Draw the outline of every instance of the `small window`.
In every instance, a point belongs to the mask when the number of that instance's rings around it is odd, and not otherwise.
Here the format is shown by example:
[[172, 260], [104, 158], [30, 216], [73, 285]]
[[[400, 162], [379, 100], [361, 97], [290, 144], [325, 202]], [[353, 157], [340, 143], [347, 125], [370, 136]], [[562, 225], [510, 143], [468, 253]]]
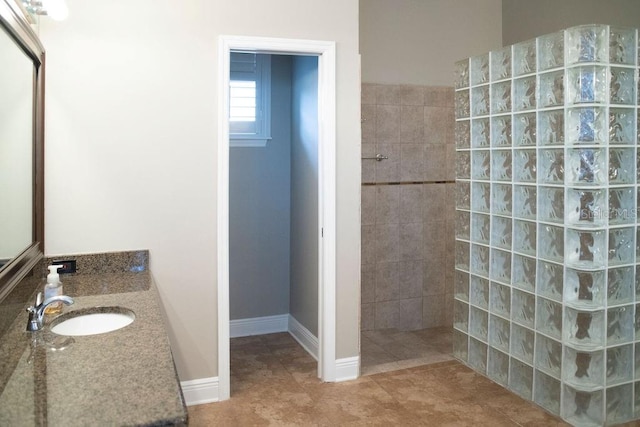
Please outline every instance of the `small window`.
[[229, 112], [230, 146], [245, 147], [256, 147], [265, 146], [270, 137], [270, 55], [241, 52], [231, 52], [230, 71], [230, 99]]

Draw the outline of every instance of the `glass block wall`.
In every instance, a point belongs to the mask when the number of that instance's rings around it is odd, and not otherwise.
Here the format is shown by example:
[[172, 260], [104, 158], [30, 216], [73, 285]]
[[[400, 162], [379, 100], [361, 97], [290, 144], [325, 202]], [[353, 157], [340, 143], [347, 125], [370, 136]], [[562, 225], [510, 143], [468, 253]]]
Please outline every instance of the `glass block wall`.
[[640, 268], [640, 229], [638, 225], [638, 143], [638, 43], [636, 30], [599, 25], [574, 27], [456, 63], [455, 75], [456, 153], [456, 261], [454, 315], [454, 355], [473, 369], [575, 425], [605, 425], [640, 418]]

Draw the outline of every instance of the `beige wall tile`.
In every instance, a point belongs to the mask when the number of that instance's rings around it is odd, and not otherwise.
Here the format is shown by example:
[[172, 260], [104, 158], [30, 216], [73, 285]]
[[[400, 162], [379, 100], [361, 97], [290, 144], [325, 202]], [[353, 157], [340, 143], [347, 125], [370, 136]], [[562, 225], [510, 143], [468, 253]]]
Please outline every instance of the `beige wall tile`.
[[424, 120], [424, 106], [406, 106], [402, 105], [400, 112], [400, 141], [403, 143], [422, 143], [425, 135], [424, 132], [425, 125]]
[[380, 262], [399, 261], [399, 224], [379, 224], [375, 226], [375, 243], [376, 249], [375, 256], [376, 262]]
[[377, 107], [374, 105], [369, 105], [363, 104], [361, 107], [361, 139], [362, 143], [376, 143], [376, 127]]
[[424, 259], [425, 253], [424, 255], [425, 246], [424, 242], [423, 223], [412, 223], [408, 224], [400, 224], [400, 260], [420, 260]]
[[423, 328], [429, 328], [433, 327], [444, 326], [445, 322], [445, 313], [446, 311], [444, 293], [439, 295], [431, 295], [423, 298]]
[[[376, 160], [364, 159], [362, 161], [362, 183], [372, 183], [376, 181]], [[363, 143], [361, 150], [361, 157], [374, 157], [376, 153], [376, 148], [375, 144]]]
[[417, 184], [413, 185], [400, 185], [400, 202], [399, 219], [401, 224], [421, 222], [423, 221], [424, 201], [424, 186], [421, 184]]
[[425, 180], [425, 159], [427, 155], [423, 145], [415, 144], [400, 144], [401, 157], [399, 169], [400, 180], [403, 182], [419, 182]]
[[408, 105], [423, 106], [425, 99], [425, 87], [416, 85], [401, 85], [401, 105]]
[[376, 229], [374, 225], [361, 225], [361, 264], [374, 264], [376, 261], [376, 252], [377, 246]]
[[[398, 329], [403, 330], [415, 330], [423, 328], [423, 315], [422, 298], [412, 298], [410, 299], [403, 299], [399, 301], [399, 308]], [[409, 349], [413, 352], [416, 349]]]
[[399, 262], [381, 262], [376, 264], [375, 281], [375, 302], [395, 300], [400, 299], [399, 290]]
[[400, 106], [396, 105], [376, 105], [376, 140], [378, 143], [391, 144], [396, 144], [400, 142]]
[[376, 276], [375, 264], [363, 264], [361, 268], [361, 303], [370, 303], [375, 302], [375, 298]]
[[427, 144], [425, 151], [425, 173], [424, 180], [430, 181], [445, 180], [446, 178], [445, 163], [446, 165], [445, 145], [435, 144]]
[[398, 323], [399, 311], [399, 301], [385, 301], [375, 303], [375, 329], [380, 329], [393, 328], [397, 327]]
[[415, 298], [423, 296], [424, 268], [424, 260], [420, 260], [400, 261], [399, 268], [399, 293], [402, 298]]
[[401, 97], [401, 85], [377, 85], [376, 90], [376, 104], [381, 105], [400, 105]]
[[383, 154], [389, 158], [379, 162], [375, 161], [371, 161], [375, 164], [376, 172], [376, 182], [399, 182], [400, 149], [400, 145], [382, 144], [377, 144], [376, 148], [376, 153]]
[[362, 225], [371, 225], [375, 224], [376, 220], [376, 186], [362, 186], [361, 193], [361, 221]]
[[396, 185], [381, 185], [375, 187], [376, 194], [375, 211], [375, 218], [376, 224], [395, 224], [399, 223], [400, 191], [400, 186]]
[[376, 94], [378, 85], [370, 83], [363, 83], [361, 90], [361, 104], [376, 105]]
[[361, 304], [361, 330], [365, 331], [367, 330], [371, 330], [375, 329], [375, 303], [367, 303], [365, 304]]

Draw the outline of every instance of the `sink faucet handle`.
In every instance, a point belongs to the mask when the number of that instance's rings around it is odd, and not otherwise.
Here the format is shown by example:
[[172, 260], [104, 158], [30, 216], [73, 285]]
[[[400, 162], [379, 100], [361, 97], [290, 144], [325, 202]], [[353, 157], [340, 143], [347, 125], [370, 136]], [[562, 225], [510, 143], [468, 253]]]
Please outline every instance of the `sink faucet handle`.
[[37, 331], [42, 329], [45, 308], [49, 305], [56, 302], [62, 302], [67, 305], [70, 305], [74, 303], [73, 299], [65, 295], [55, 296], [42, 301], [42, 293], [38, 293], [36, 300], [36, 305], [26, 309], [29, 315], [27, 331]]

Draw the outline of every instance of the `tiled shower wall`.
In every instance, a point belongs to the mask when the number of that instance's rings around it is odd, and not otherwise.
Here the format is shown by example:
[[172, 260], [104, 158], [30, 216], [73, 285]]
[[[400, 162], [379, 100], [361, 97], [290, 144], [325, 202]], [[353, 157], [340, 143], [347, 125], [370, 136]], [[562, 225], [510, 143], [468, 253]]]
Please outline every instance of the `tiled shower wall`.
[[[454, 163], [455, 155], [453, 103], [454, 92], [452, 87], [371, 84], [363, 83], [362, 88], [362, 256], [361, 330], [395, 328], [401, 330], [413, 330], [452, 324], [454, 253]], [[379, 162], [368, 158], [380, 153], [389, 158]]]

